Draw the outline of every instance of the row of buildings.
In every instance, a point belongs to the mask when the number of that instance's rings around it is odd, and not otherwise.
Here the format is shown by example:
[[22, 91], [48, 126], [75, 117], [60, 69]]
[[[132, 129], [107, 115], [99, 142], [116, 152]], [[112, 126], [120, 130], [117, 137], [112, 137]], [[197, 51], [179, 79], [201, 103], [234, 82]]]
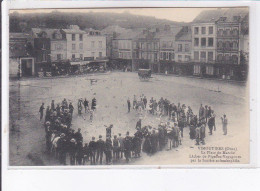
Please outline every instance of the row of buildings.
[[66, 69], [67, 65], [74, 66], [78, 69], [82, 69], [80, 66], [95, 64], [106, 67], [106, 63], [108, 60], [106, 56], [106, 37], [100, 34], [100, 31], [92, 29], [80, 30], [77, 25], [72, 25], [65, 29], [32, 28], [30, 33], [25, 34], [23, 33], [10, 33], [10, 39], [9, 43], [10, 51], [10, 76], [31, 76], [38, 75], [38, 72], [51, 72], [51, 68], [59, 68], [61, 71]]
[[[242, 8], [235, 9], [219, 9], [207, 11], [203, 11], [190, 23], [184, 26], [174, 26], [166, 25], [161, 28], [151, 28], [125, 29], [118, 26], [110, 26], [100, 31], [90, 29], [80, 30], [78, 26], [71, 26], [67, 29], [55, 29], [33, 28], [30, 34], [10, 34], [10, 70], [13, 69], [13, 74], [26, 75], [34, 75], [47, 66], [64, 63], [77, 67], [95, 64], [101, 66], [134, 71], [136, 71], [140, 68], [147, 68], [151, 69], [153, 73], [163, 73], [183, 75], [195, 75], [203, 77], [209, 77], [240, 80], [245, 80], [248, 72], [249, 42], [249, 38], [248, 9]], [[17, 54], [15, 46], [20, 46], [20, 52]], [[17, 72], [17, 61], [19, 66]]]
[[188, 25], [181, 28], [166, 26], [162, 29], [157, 28], [150, 30], [145, 29], [142, 31], [133, 31], [122, 34], [113, 39], [113, 48], [112, 61], [120, 63], [128, 63], [128, 67], [134, 71], [140, 68], [149, 68], [155, 73], [172, 73], [182, 75], [194, 75], [206, 77], [210, 77], [240, 80], [245, 80], [248, 72], [249, 48], [249, 40], [248, 9], [240, 8], [236, 9], [221, 9], [204, 11], [195, 18], [193, 22]]

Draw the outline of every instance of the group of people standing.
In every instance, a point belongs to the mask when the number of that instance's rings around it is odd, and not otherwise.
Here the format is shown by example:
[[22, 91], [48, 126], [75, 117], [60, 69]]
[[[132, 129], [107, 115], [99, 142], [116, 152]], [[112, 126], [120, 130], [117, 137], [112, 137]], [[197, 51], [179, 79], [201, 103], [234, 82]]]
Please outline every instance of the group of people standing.
[[[142, 152], [152, 156], [157, 152], [165, 149], [170, 150], [177, 147], [182, 144], [183, 133], [183, 129], [188, 126], [190, 139], [195, 140], [195, 145], [205, 144], [206, 130], [207, 125], [209, 129], [209, 135], [213, 135], [213, 130], [216, 130], [215, 115], [211, 107], [206, 105], [205, 107], [201, 104], [197, 117], [189, 105], [187, 108], [185, 104], [175, 104], [166, 99], [162, 98], [157, 102], [153, 97], [148, 101], [146, 96], [142, 95], [139, 100], [134, 96], [132, 108], [129, 97], [127, 103], [129, 112], [133, 109], [141, 112], [146, 111], [148, 115], [159, 116], [161, 120], [166, 119], [165, 122], [160, 122], [157, 127], [149, 125], [142, 125], [142, 120], [141, 118], [136, 122], [135, 132], [131, 137], [128, 131], [123, 137], [121, 133], [112, 135], [113, 124], [104, 127], [106, 134], [105, 139], [99, 134], [97, 141], [95, 136], [92, 137], [90, 142], [83, 144], [83, 138], [80, 127], [76, 132], [71, 127], [74, 108], [71, 102], [70, 103], [64, 98], [60, 104], [55, 105], [54, 100], [51, 103], [51, 107], [47, 106], [46, 111], [45, 120], [46, 146], [48, 154], [52, 154], [59, 159], [60, 164], [66, 165], [68, 156], [70, 165], [84, 165], [89, 163], [91, 165], [104, 164], [104, 154], [105, 158], [105, 164], [114, 164], [119, 163], [124, 157], [127, 163], [132, 158], [137, 158], [141, 157]], [[78, 115], [82, 115], [83, 107], [86, 113], [90, 113], [96, 110], [97, 102], [95, 98], [93, 98], [90, 105], [87, 99], [78, 99]], [[227, 119], [225, 115], [220, 119], [222, 120], [224, 135], [227, 135]], [[44, 102], [39, 109], [41, 121], [43, 118]]]

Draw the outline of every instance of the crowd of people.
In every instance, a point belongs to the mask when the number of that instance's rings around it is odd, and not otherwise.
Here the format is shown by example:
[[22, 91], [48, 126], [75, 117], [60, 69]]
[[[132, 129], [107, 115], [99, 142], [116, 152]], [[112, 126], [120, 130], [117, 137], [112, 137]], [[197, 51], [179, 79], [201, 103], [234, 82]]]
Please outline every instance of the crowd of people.
[[[83, 138], [80, 127], [76, 132], [71, 128], [74, 106], [65, 99], [55, 107], [54, 100], [51, 103], [51, 107], [47, 106], [44, 125], [46, 134], [46, 144], [47, 152], [58, 158], [61, 165], [66, 165], [67, 156], [69, 156], [69, 165], [82, 165], [89, 164], [91, 165], [104, 164], [103, 154], [105, 157], [105, 165], [121, 163], [124, 157], [127, 163], [133, 158], [139, 158], [143, 152], [150, 156], [159, 151], [165, 150], [170, 150], [177, 147], [182, 144], [182, 140], [184, 135], [183, 128], [189, 128], [189, 138], [195, 141], [195, 145], [205, 144], [206, 130], [208, 126], [210, 136], [216, 129], [215, 119], [216, 115], [210, 106], [205, 106], [201, 105], [198, 112], [198, 116], [194, 114], [190, 106], [178, 103], [177, 105], [166, 99], [162, 98], [158, 101], [152, 97], [149, 102], [145, 95], [141, 95], [139, 99], [134, 95], [132, 106], [129, 97], [127, 101], [128, 113], [132, 110], [136, 112], [147, 112], [148, 115], [159, 117], [161, 122], [157, 126], [143, 125], [141, 117], [137, 122], [133, 136], [127, 131], [125, 135], [112, 133], [113, 124], [103, 127], [106, 134], [105, 139], [99, 134], [97, 141], [95, 136], [92, 137], [90, 142], [83, 143]], [[83, 107], [86, 113], [90, 113], [90, 121], [93, 121], [93, 113], [96, 111], [97, 101], [94, 97], [90, 104], [87, 99], [78, 99], [78, 115], [82, 115]], [[227, 119], [225, 115], [222, 118], [223, 130], [225, 136], [227, 133]], [[44, 104], [43, 102], [40, 108], [40, 120], [43, 120]]]

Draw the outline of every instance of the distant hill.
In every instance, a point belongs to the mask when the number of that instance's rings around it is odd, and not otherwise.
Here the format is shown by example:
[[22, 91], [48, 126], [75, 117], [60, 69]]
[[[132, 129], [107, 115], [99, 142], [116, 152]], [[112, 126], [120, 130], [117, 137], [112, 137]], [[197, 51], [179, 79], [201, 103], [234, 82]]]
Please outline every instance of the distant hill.
[[127, 29], [144, 28], [153, 28], [157, 27], [162, 28], [165, 24], [170, 25], [173, 27], [177, 27], [182, 25], [186, 25], [188, 23], [176, 22], [164, 19], [158, 19], [154, 17], [149, 16], [145, 16], [135, 15], [128, 13], [107, 13], [103, 12], [97, 13], [98, 12], [78, 13], [74, 13], [54, 11], [50, 13], [41, 13], [25, 14], [21, 14], [17, 12], [10, 14], [10, 32], [28, 32], [31, 28], [36, 27], [59, 28], [66, 28], [69, 24], [78, 25], [81, 29], [90, 28], [101, 30], [111, 25], [117, 25], [123, 27]]

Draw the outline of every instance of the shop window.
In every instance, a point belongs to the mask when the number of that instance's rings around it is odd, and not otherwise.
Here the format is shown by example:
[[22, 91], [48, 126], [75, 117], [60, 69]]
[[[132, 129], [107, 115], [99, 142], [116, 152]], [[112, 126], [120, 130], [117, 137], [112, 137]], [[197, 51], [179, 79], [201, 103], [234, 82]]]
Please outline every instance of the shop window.
[[194, 74], [196, 75], [200, 74], [200, 65], [194, 65]]
[[211, 66], [206, 66], [206, 74], [209, 75], [213, 75], [214, 73], [214, 68]]

